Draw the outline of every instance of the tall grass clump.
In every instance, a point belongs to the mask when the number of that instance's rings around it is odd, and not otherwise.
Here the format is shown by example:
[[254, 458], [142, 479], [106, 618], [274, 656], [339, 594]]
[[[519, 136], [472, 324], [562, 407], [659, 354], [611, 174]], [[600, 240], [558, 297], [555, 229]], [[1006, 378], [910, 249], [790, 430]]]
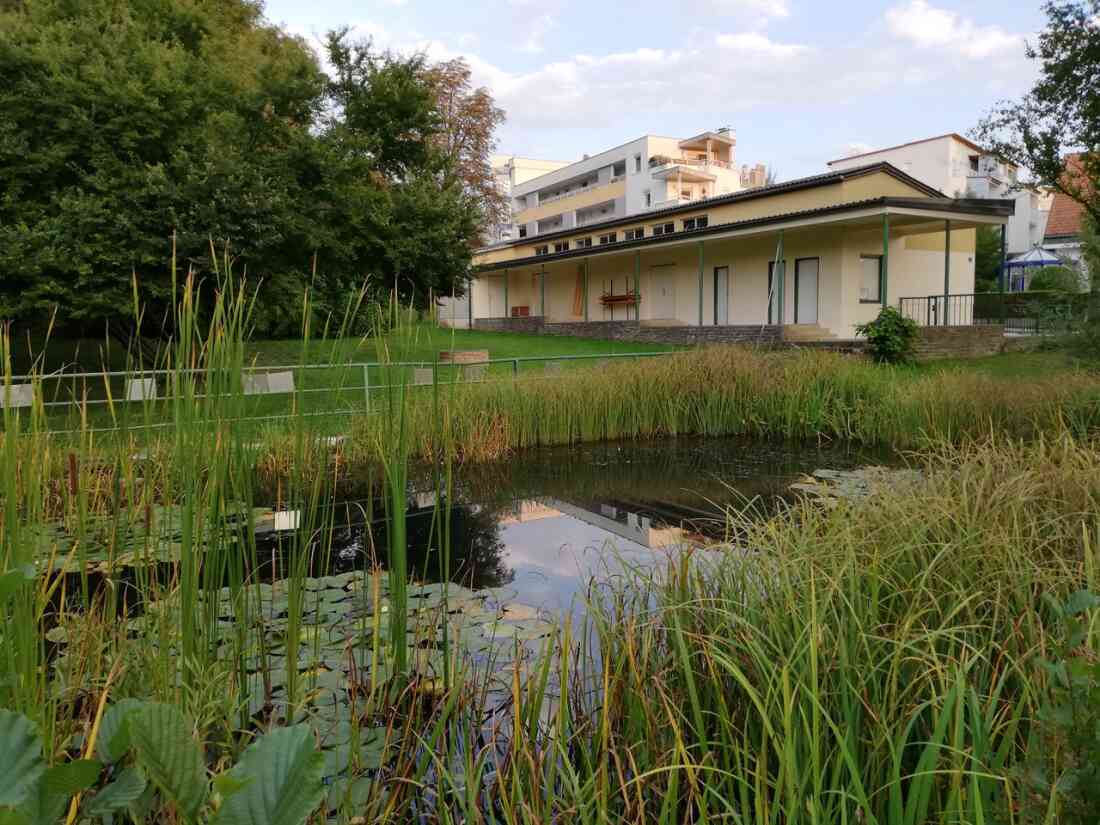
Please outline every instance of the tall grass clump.
[[[679, 556], [661, 570], [637, 569], [620, 582], [596, 589], [588, 605], [592, 651], [574, 664], [566, 735], [525, 741], [515, 762], [543, 765], [543, 777], [506, 793], [516, 813], [543, 804], [599, 822], [878, 823], [1013, 822], [1023, 793], [1019, 769], [1042, 734], [1051, 678], [1041, 661], [1052, 656], [1063, 633], [1061, 603], [1077, 590], [1100, 587], [1100, 452], [1065, 436], [1025, 446], [1002, 439], [934, 451], [923, 461], [924, 480], [830, 509], [808, 501], [767, 522], [742, 525], [748, 539], [739, 547]], [[1079, 641], [1095, 655], [1100, 648], [1094, 614]], [[1041, 767], [1056, 785], [1060, 761], [1056, 752]], [[1059, 800], [1050, 806], [1056, 823]]]
[[[450, 433], [461, 456], [469, 460], [499, 457], [509, 451], [532, 446], [680, 435], [737, 435], [782, 439], [832, 439], [910, 448], [941, 439], [958, 441], [994, 432], [1026, 439], [1067, 429], [1080, 436], [1100, 429], [1100, 378], [1087, 372], [1065, 373], [1049, 379], [1009, 382], [970, 372], [925, 372], [906, 367], [881, 366], [837, 354], [808, 351], [774, 352], [734, 347], [714, 347], [662, 357], [563, 372], [550, 380], [501, 380], [461, 384], [447, 401]], [[411, 410], [409, 425], [413, 445], [430, 445], [433, 422], [430, 404], [422, 404]], [[364, 418], [357, 426], [368, 430], [378, 423]]]

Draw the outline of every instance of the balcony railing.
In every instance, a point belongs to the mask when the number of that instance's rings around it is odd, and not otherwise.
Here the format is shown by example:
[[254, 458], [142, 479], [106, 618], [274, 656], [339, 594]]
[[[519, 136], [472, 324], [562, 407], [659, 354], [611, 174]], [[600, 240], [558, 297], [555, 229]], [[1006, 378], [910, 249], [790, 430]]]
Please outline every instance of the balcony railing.
[[675, 198], [653, 202], [649, 208], [652, 210], [658, 210], [690, 203], [703, 199], [707, 196], [691, 197], [680, 196]]
[[665, 156], [654, 156], [650, 158], [650, 168], [655, 169], [668, 166], [682, 165], [700, 167], [714, 166], [726, 169], [731, 169], [734, 167], [729, 162], [723, 161], [713, 158], [709, 160], [700, 158], [690, 158], [686, 157], [676, 158]]

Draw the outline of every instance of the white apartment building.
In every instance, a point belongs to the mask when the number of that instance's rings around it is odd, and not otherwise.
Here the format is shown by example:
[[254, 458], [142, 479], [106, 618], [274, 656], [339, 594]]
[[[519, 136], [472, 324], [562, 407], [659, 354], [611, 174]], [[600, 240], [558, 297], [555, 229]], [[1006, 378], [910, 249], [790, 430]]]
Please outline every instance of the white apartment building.
[[684, 139], [647, 135], [540, 175], [511, 183], [513, 229], [506, 240], [515, 241], [650, 211], [686, 204], [765, 184], [766, 172], [763, 166], [738, 169], [735, 162], [736, 135], [730, 129], [725, 128]]
[[881, 161], [887, 162], [924, 183], [953, 198], [1011, 199], [1015, 201], [1015, 212], [1006, 225], [1006, 245], [1009, 255], [1024, 253], [1042, 244], [1051, 205], [1051, 194], [1019, 181], [1017, 167], [985, 151], [982, 147], [955, 133], [951, 133], [882, 149], [861, 153], [832, 161], [827, 164], [830, 170], [842, 171]]
[[573, 161], [561, 161], [543, 160], [505, 154], [492, 155], [490, 160], [497, 188], [506, 197], [507, 213], [505, 219], [490, 230], [489, 242], [493, 243], [510, 240], [514, 237], [514, 233], [511, 209], [515, 187], [544, 174], [555, 171], [571, 164]]

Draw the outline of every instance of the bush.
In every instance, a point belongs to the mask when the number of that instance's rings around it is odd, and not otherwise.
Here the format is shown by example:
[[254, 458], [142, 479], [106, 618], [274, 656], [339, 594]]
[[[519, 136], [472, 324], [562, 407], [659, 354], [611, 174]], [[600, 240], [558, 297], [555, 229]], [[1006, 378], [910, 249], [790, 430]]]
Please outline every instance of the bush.
[[1041, 268], [1032, 276], [1028, 285], [1028, 291], [1047, 291], [1069, 293], [1075, 294], [1081, 291], [1081, 277], [1079, 273], [1070, 267], [1062, 266], [1047, 266]]
[[856, 334], [868, 338], [871, 354], [875, 361], [882, 363], [903, 363], [910, 360], [918, 330], [916, 322], [904, 316], [894, 307], [885, 307], [874, 321], [856, 326]]

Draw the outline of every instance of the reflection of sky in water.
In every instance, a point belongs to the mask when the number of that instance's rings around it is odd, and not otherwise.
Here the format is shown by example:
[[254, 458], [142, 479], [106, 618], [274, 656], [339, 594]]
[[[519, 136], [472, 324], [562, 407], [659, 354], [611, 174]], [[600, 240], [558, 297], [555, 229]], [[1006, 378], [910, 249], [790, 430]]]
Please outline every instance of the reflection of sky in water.
[[621, 561], [646, 564], [664, 557], [665, 551], [653, 550], [566, 514], [533, 521], [504, 524], [500, 536], [505, 546], [503, 561], [516, 572], [512, 584], [519, 592], [518, 601], [548, 609], [557, 610], [569, 608], [576, 594], [583, 591], [592, 577], [603, 578], [621, 568]]

